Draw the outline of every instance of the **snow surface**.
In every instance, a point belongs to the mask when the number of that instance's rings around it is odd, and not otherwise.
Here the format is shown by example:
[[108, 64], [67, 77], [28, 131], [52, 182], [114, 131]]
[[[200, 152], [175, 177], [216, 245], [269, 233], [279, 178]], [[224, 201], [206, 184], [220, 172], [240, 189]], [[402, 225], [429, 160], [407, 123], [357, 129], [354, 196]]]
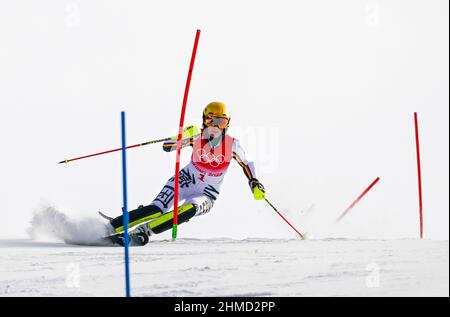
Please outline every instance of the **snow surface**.
[[[221, 239], [210, 240], [180, 239], [175, 242], [169, 241], [152, 241], [147, 246], [131, 248], [131, 275], [132, 295], [137, 296], [405, 296], [449, 296], [449, 241], [389, 240], [360, 240], [338, 239], [312, 240], [283, 240], [251, 239], [243, 240]], [[124, 296], [124, 282], [123, 249], [119, 247], [92, 247], [69, 245], [59, 242], [42, 242], [26, 239], [1, 239], [0, 244], [0, 296]]]
[[[449, 296], [449, 241], [415, 240], [411, 239], [393, 240], [350, 239], [338, 238], [301, 240], [289, 239], [191, 239], [165, 240], [163, 235], [153, 236], [148, 246], [131, 248], [131, 283], [133, 296], [405, 296]], [[0, 296], [124, 296], [124, 253], [122, 247], [102, 246], [86, 246], [102, 236], [106, 223], [98, 218], [71, 218], [56, 208], [48, 206], [35, 213], [28, 231], [31, 239], [0, 239]], [[80, 244], [68, 244], [63, 241]]]

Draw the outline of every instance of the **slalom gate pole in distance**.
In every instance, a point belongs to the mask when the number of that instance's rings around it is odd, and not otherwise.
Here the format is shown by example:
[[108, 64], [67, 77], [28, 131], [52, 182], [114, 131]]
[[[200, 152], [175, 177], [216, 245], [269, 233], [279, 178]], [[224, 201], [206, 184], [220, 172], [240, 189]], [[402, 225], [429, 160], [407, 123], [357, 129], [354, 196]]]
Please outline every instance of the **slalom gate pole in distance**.
[[190, 84], [197, 50], [200, 33], [200, 30], [197, 29], [194, 44], [187, 79], [181, 112], [177, 142], [177, 149], [175, 170], [174, 209], [173, 222], [172, 235], [172, 239], [175, 240], [177, 236], [178, 215], [179, 180], [180, 158], [182, 133], [183, 129], [186, 107], [187, 103]]
[[126, 297], [131, 297], [130, 284], [129, 256], [129, 241], [128, 228], [129, 218], [127, 204], [127, 184], [126, 161], [126, 145], [125, 116], [125, 112], [121, 111], [121, 124], [122, 156], [122, 165], [123, 187], [123, 216], [124, 238], [125, 262], [125, 279], [126, 293]]
[[420, 151], [419, 140], [419, 133], [418, 120], [418, 116], [417, 112], [414, 112], [415, 135], [416, 147], [417, 170], [418, 174], [418, 184], [419, 206], [419, 210], [420, 232], [420, 239], [423, 239], [423, 209], [422, 190], [422, 186], [421, 165]]
[[265, 200], [280, 217], [300, 236], [300, 238], [304, 239], [304, 235], [299, 232], [291, 223], [287, 220], [267, 198], [264, 198]]
[[364, 190], [352, 204], [337, 218], [336, 222], [338, 222], [344, 218], [347, 213], [365, 196], [380, 179], [378, 176], [368, 187]]

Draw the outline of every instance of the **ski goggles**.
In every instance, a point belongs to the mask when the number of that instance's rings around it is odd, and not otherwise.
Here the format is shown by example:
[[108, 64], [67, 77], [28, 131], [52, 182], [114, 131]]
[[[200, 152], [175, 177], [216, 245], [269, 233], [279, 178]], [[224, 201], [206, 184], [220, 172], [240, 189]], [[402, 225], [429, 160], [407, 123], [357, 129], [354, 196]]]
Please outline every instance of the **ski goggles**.
[[227, 118], [210, 116], [205, 118], [204, 123], [207, 126], [216, 126], [221, 129], [223, 129], [227, 127], [229, 123], [229, 119]]

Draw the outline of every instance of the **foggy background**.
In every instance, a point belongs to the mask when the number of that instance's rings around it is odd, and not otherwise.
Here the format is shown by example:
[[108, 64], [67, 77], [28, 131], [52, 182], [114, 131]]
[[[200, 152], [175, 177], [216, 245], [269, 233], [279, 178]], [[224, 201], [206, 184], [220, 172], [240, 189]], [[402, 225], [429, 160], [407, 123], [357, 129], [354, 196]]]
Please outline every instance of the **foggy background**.
[[[1, 149], [0, 180], [2, 228], [0, 236], [24, 236], [33, 212], [49, 206], [55, 206], [72, 217], [96, 216], [98, 209], [113, 216], [120, 215], [122, 203], [121, 155], [117, 153], [61, 165], [57, 161], [120, 146], [120, 110], [127, 111], [127, 144], [139, 143], [176, 134], [187, 73], [196, 29], [202, 30], [190, 91], [185, 123], [201, 125], [201, 111], [210, 101], [224, 101], [232, 112], [230, 135], [240, 139], [248, 155], [255, 160], [258, 177], [267, 189], [267, 197], [302, 230], [319, 237], [400, 238], [419, 237], [419, 220], [413, 112], [418, 111], [422, 157], [425, 238], [449, 239], [449, 147], [448, 1], [378, 1], [374, 0], [266, 1], [60, 1], [0, 1], [0, 145]], [[208, 238], [295, 237], [290, 228], [262, 201], [254, 201], [243, 172], [236, 162], [232, 162], [220, 196], [210, 213], [192, 220], [179, 228], [179, 237]], [[151, 202], [174, 171], [175, 154], [163, 152], [160, 143], [128, 151], [129, 209]], [[334, 219], [378, 176], [382, 179], [341, 223], [334, 225]], [[189, 161], [191, 149], [182, 151], [182, 164]]]

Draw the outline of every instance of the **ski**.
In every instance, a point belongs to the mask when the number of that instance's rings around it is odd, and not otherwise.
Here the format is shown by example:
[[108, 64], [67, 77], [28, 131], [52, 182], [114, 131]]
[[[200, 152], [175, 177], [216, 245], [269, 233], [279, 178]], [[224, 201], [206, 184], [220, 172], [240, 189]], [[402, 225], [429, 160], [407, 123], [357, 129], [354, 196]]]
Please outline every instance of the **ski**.
[[[145, 232], [141, 231], [137, 232], [130, 232], [129, 235], [129, 246], [145, 246], [149, 241], [149, 237]], [[117, 234], [113, 234], [102, 239], [108, 242], [111, 242], [116, 245], [123, 246], [124, 246], [125, 242], [124, 235], [123, 233], [119, 233]]]

